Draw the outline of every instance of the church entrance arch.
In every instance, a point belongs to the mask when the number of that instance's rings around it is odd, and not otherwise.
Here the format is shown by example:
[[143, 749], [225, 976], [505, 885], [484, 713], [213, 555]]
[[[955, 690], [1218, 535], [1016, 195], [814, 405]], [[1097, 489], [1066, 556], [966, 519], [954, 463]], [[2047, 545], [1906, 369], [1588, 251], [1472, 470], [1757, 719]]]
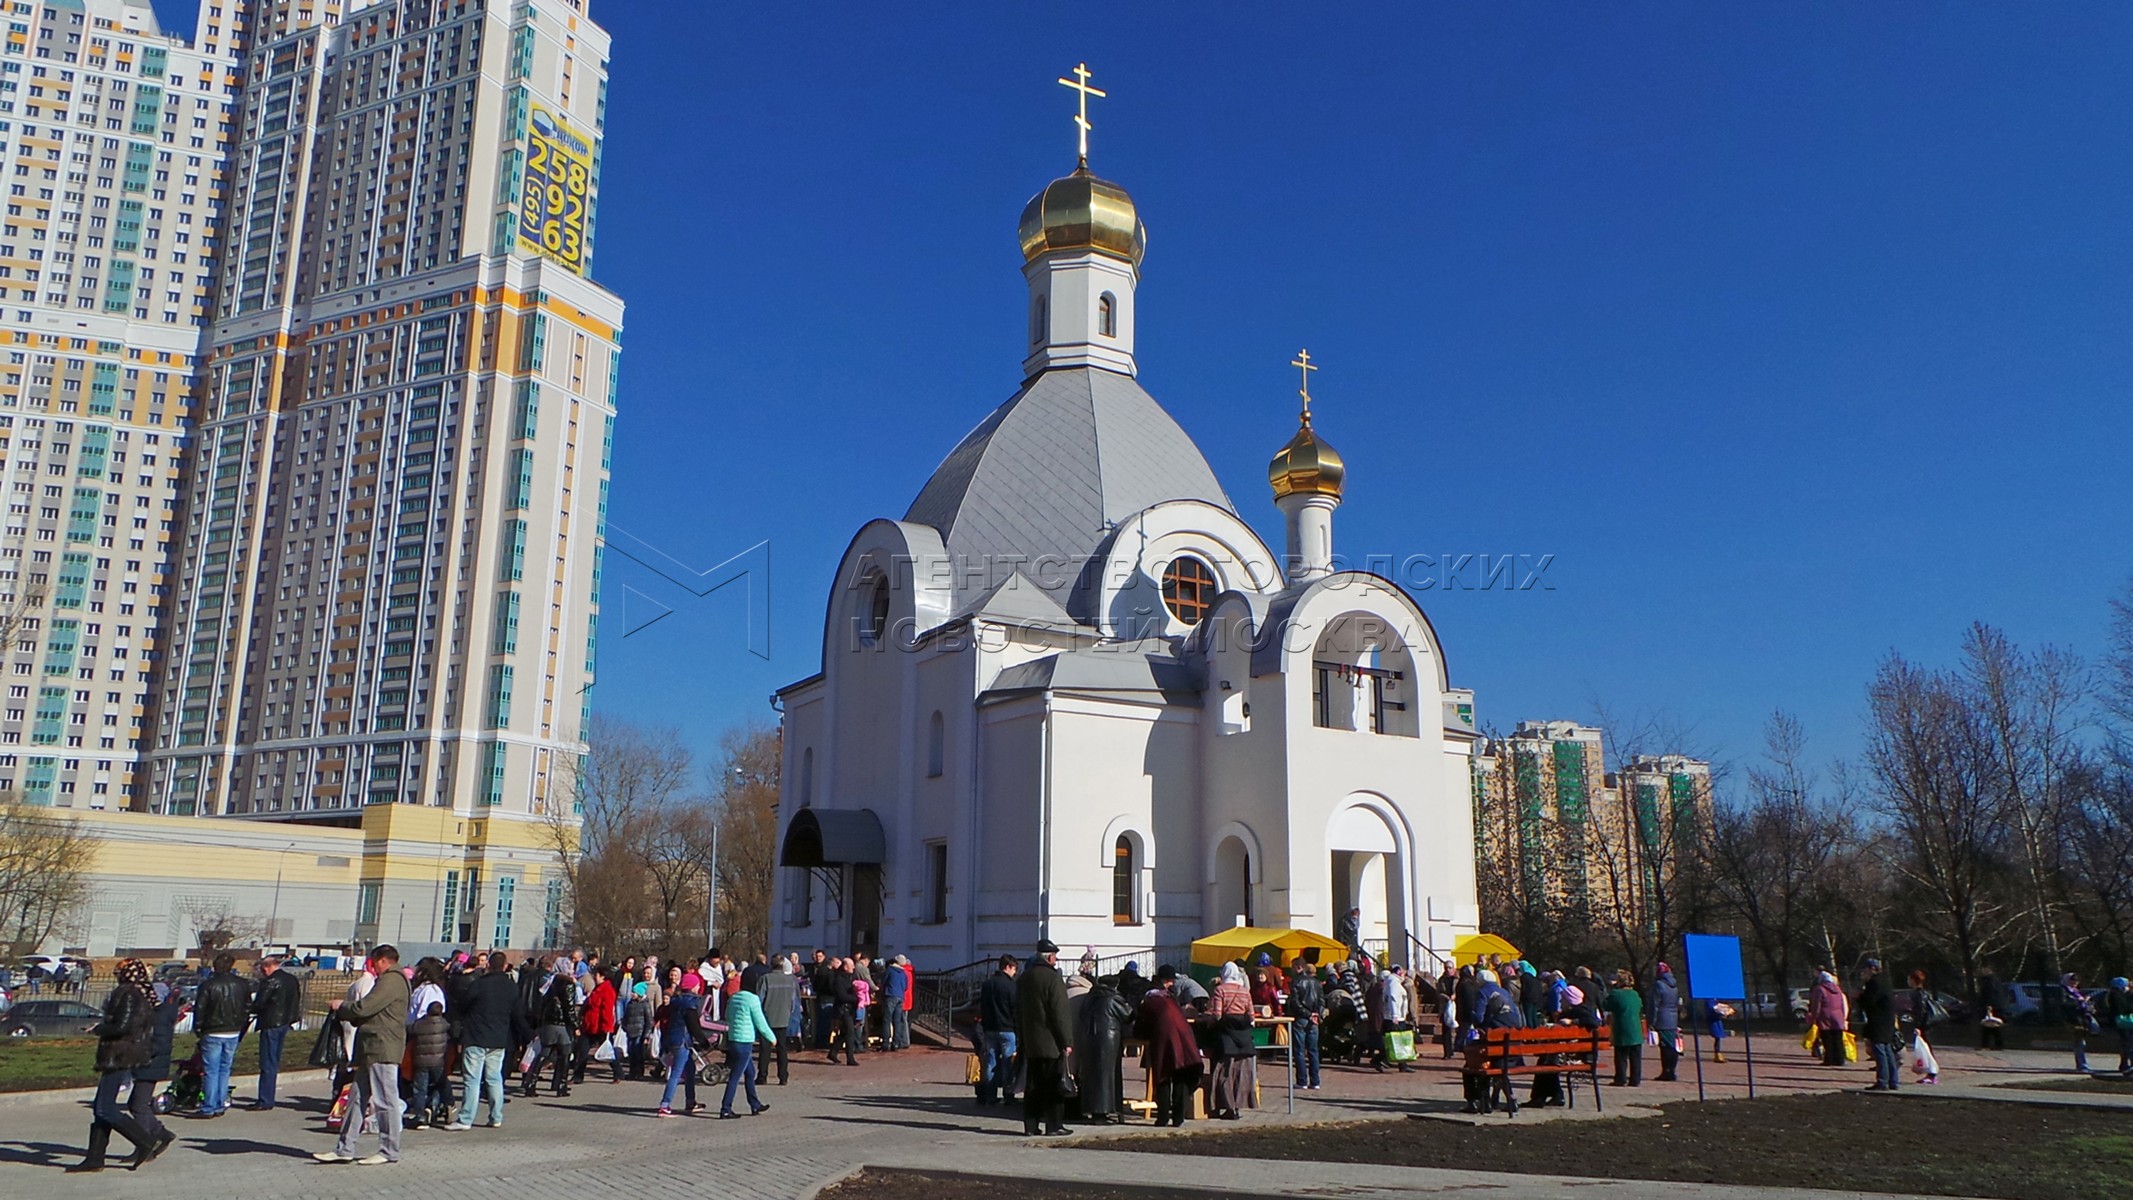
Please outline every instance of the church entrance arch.
[[1407, 960], [1408, 901], [1407, 888], [1408, 863], [1397, 819], [1371, 798], [1352, 801], [1335, 812], [1328, 827], [1328, 839], [1335, 928], [1351, 909], [1360, 909], [1360, 939], [1374, 950], [1381, 948], [1394, 962]]

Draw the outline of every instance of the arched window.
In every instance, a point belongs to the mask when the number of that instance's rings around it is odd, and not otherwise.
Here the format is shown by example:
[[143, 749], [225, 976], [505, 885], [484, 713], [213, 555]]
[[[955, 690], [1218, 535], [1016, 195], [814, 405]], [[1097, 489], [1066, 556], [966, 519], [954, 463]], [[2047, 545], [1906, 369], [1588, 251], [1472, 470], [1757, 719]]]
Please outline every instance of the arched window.
[[1139, 892], [1138, 880], [1139, 868], [1138, 855], [1131, 835], [1121, 834], [1116, 840], [1114, 847], [1113, 880], [1113, 925], [1136, 925], [1141, 922], [1138, 908]]
[[940, 777], [944, 774], [945, 751], [945, 736], [944, 717], [942, 712], [936, 711], [930, 714], [927, 747], [927, 777]]
[[1032, 300], [1030, 335], [1031, 345], [1040, 345], [1045, 342], [1047, 331], [1047, 299], [1042, 295], [1038, 295]]
[[1116, 318], [1116, 299], [1111, 293], [1105, 293], [1100, 296], [1098, 304], [1098, 330], [1103, 337], [1117, 337]]
[[886, 576], [877, 573], [872, 575], [865, 589], [866, 606], [860, 626], [860, 638], [863, 644], [874, 645], [879, 643], [888, 629], [892, 597], [889, 582]]
[[1161, 592], [1165, 606], [1175, 618], [1187, 625], [1195, 625], [1205, 618], [1212, 607], [1217, 593], [1217, 582], [1211, 568], [1199, 559], [1188, 556], [1180, 556], [1169, 563], [1164, 572], [1161, 583]]

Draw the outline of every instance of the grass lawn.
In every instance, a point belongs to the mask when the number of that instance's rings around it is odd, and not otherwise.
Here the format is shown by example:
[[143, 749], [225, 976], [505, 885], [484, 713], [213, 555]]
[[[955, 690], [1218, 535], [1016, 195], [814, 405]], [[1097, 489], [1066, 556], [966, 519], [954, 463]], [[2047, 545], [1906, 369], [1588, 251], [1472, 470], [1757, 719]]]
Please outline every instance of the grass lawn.
[[1290, 1126], [1078, 1143], [1083, 1148], [1296, 1161], [1354, 1162], [1575, 1176], [2008, 1198], [2012, 1200], [2085, 1200], [2122, 1191], [2133, 1170], [2133, 1126], [2124, 1112], [1964, 1100], [1919, 1099], [1842, 1093], [1665, 1105], [1659, 1117], [1539, 1123], [1499, 1119], [1479, 1125], [1409, 1119], [1328, 1126]]
[[2070, 1077], [1999, 1085], [2011, 1089], [2053, 1092], [2096, 1093], [2133, 1096], [2133, 1079], [2119, 1076]]
[[[92, 1037], [76, 1038], [37, 1037], [0, 1039], [0, 1093], [94, 1086], [97, 1078], [94, 1066], [96, 1039]], [[248, 1036], [241, 1040], [232, 1075], [256, 1073], [258, 1060], [257, 1037]], [[300, 1055], [309, 1053], [309, 1042], [292, 1037], [283, 1050], [283, 1070], [305, 1069]], [[196, 1038], [190, 1034], [179, 1034], [175, 1040], [173, 1062], [182, 1062], [193, 1053]]]

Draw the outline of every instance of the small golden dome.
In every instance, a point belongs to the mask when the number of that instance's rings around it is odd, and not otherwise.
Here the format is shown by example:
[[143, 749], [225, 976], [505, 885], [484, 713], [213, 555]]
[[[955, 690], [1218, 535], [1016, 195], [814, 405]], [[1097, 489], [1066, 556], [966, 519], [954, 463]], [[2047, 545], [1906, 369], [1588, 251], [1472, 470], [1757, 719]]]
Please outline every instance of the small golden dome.
[[1064, 250], [1090, 249], [1124, 259], [1137, 267], [1145, 253], [1146, 233], [1131, 197], [1123, 189], [1090, 173], [1084, 164], [1068, 176], [1055, 180], [1028, 202], [1020, 220], [1020, 241], [1027, 262], [1047, 253]]
[[1346, 466], [1338, 453], [1315, 433], [1306, 414], [1297, 433], [1270, 463], [1269, 478], [1276, 500], [1295, 494], [1328, 496], [1337, 501], [1341, 498]]

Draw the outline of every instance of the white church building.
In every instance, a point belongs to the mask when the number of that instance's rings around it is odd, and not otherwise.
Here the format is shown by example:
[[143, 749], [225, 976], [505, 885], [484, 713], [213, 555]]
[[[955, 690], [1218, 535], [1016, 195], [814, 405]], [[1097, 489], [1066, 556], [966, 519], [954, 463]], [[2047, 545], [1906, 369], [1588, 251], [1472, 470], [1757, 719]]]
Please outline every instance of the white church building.
[[1270, 464], [1273, 501], [1286, 519], [1286, 548], [1278, 555], [1242, 519], [1193, 440], [1137, 381], [1135, 294], [1146, 234], [1131, 197], [1084, 164], [1031, 199], [1020, 224], [1030, 309], [1023, 385], [953, 448], [900, 519], [875, 519], [857, 531], [837, 568], [825, 615], [821, 672], [781, 689], [783, 763], [774, 948], [905, 953], [924, 968], [945, 968], [1052, 938], [1071, 956], [1165, 950], [1238, 923], [1332, 933], [1349, 907], [1361, 908], [1364, 941], [1388, 941], [1394, 961], [1412, 961], [1478, 928], [1470, 751], [1475, 738], [1471, 692], [1451, 688], [1437, 632], [1411, 595], [1376, 574], [1333, 569], [1333, 523], [1345, 467], [1311, 424], [1307, 368], [1300, 428]]

